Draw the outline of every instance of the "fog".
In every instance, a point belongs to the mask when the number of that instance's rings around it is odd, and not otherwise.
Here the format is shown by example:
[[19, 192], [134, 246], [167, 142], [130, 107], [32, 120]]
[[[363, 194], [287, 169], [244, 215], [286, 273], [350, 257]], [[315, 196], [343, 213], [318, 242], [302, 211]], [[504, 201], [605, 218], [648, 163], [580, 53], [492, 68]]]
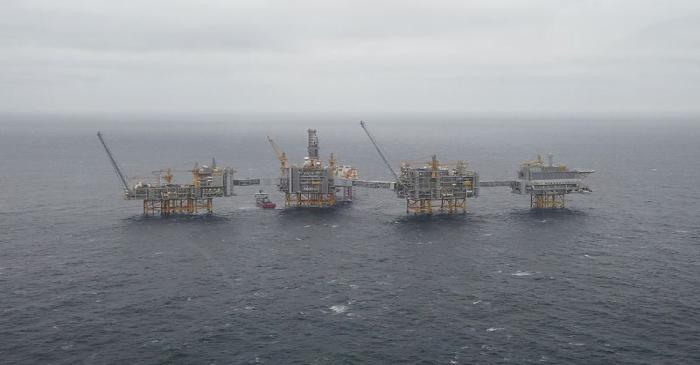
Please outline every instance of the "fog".
[[0, 113], [306, 113], [311, 112], [336, 113], [431, 112], [520, 115], [557, 114], [691, 114], [700, 112], [700, 2], [688, 0], [662, 1], [643, 0], [421, 1], [164, 1], [50, 1], [4, 0], [0, 28]]

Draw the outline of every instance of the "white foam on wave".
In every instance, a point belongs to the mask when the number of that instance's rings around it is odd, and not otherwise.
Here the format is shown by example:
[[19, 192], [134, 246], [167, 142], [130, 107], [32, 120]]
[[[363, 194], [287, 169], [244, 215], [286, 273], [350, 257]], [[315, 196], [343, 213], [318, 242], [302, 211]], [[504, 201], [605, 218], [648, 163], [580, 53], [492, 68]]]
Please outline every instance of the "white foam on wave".
[[334, 305], [329, 308], [336, 314], [340, 314], [346, 312], [348, 309], [347, 305], [339, 304], [338, 305]]
[[503, 328], [492, 327], [485, 330], [488, 332], [493, 332], [503, 330], [504, 328]]
[[510, 275], [519, 277], [526, 276], [530, 276], [534, 274], [533, 272], [522, 271], [518, 271]]

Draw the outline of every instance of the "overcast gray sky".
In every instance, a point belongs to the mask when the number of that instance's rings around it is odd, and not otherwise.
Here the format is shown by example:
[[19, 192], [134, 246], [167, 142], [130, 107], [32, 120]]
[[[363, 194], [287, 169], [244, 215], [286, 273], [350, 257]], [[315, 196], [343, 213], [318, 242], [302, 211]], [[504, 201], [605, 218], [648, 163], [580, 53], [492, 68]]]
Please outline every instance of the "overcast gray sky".
[[476, 113], [700, 113], [700, 0], [503, 0], [415, 1], [407, 0], [297, 1], [229, 0], [223, 1], [3, 0], [0, 26], [0, 112], [200, 112], [223, 113], [250, 112], [453, 112]]

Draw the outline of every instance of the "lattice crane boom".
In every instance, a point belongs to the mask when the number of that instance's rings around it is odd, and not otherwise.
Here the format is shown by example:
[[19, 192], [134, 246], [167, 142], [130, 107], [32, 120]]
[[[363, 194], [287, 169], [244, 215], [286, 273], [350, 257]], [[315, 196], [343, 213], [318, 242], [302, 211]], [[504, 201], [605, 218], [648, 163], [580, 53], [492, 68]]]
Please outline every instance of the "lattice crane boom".
[[375, 139], [366, 126], [365, 122], [360, 120], [360, 124], [372, 143], [385, 164], [394, 177], [396, 182], [399, 183], [400, 180], [397, 174], [391, 166]]
[[101, 132], [97, 131], [97, 136], [104, 148], [116, 173], [119, 178], [125, 192], [129, 192], [129, 187], [127, 181], [127, 177], [122, 171], [117, 161], [109, 148], [105, 142], [102, 136]]
[[282, 177], [283, 176], [287, 167], [287, 157], [286, 155], [279, 147], [274, 141], [274, 140], [267, 136], [267, 139], [271, 146], [275, 154], [280, 162], [280, 168]]

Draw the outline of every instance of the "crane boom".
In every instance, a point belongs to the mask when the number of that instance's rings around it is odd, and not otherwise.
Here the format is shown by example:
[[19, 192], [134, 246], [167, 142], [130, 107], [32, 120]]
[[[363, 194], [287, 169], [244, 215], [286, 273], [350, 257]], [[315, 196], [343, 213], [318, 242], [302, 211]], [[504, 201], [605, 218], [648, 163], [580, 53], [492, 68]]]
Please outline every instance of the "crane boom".
[[287, 165], [287, 158], [285, 152], [281, 151], [281, 150], [278, 145], [274, 142], [275, 141], [268, 136], [267, 135], [267, 139], [280, 162], [280, 167], [281, 175], [284, 176]]
[[118, 176], [125, 192], [129, 192], [129, 189], [126, 176], [121, 170], [118, 163], [105, 142], [102, 136], [101, 132], [97, 131], [97, 136], [104, 148], [116, 173]]
[[360, 121], [360, 124], [374, 146], [380, 156], [394, 177], [397, 183], [398, 183], [400, 179], [399, 178], [397, 174], [391, 166], [387, 159], [381, 150], [375, 139], [372, 134], [368, 130], [364, 121]]
[[279, 148], [275, 142], [268, 136], [267, 135], [267, 139], [273, 150], [273, 151], [278, 158], [281, 158], [282, 154], [281, 150]]

